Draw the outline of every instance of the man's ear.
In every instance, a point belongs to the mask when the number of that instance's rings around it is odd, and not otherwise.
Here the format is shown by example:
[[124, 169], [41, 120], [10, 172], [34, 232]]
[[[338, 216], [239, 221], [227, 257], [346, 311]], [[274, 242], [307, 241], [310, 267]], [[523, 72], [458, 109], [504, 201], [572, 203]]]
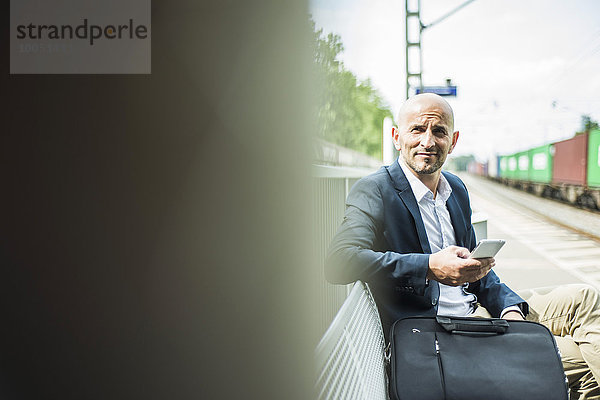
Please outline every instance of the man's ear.
[[399, 131], [398, 127], [394, 126], [392, 126], [392, 139], [396, 150], [400, 151], [401, 149], [400, 141], [399, 136]]
[[457, 142], [460, 134], [459, 135], [459, 131], [457, 131], [453, 133], [452, 144], [448, 153], [452, 153], [453, 150], [456, 145]]

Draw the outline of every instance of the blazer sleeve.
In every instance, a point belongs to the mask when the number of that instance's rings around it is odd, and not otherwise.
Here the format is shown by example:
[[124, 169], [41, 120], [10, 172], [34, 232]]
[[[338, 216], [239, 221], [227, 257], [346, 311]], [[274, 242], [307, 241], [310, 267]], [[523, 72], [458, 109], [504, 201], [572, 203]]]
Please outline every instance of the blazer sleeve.
[[346, 284], [358, 280], [362, 280], [366, 282], [377, 282], [386, 286], [390, 285], [395, 286], [397, 290], [411, 292], [422, 296], [427, 285], [426, 278], [429, 262], [429, 255], [416, 253], [402, 254], [390, 251], [376, 251], [383, 241], [384, 201], [381, 190], [374, 178], [368, 177], [360, 180], [354, 185], [348, 196], [344, 218], [330, 246], [325, 264], [325, 271], [326, 279], [332, 283]]
[[478, 286], [476, 294], [480, 303], [488, 310], [492, 317], [499, 318], [502, 311], [509, 306], [517, 305], [525, 316], [529, 313], [529, 306], [523, 299], [506, 285], [500, 281], [499, 278], [492, 269], [486, 276], [478, 281]]

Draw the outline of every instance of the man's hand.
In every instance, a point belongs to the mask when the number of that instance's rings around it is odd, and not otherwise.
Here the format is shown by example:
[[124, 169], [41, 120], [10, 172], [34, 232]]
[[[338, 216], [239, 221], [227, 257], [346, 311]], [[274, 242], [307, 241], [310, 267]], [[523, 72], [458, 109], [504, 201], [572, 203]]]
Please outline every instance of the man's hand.
[[494, 258], [475, 259], [469, 258], [470, 252], [465, 248], [454, 246], [451, 246], [431, 255], [429, 259], [429, 270], [427, 274], [427, 278], [451, 286], [459, 286], [465, 283], [475, 282], [485, 276], [495, 264]]

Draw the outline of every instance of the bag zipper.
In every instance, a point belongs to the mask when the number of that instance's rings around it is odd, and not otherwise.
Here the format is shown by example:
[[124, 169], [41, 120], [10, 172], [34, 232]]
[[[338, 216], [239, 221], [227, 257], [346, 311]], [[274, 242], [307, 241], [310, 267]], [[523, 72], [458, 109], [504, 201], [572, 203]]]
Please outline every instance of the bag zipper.
[[384, 349], [384, 360], [387, 365], [390, 365], [391, 361], [391, 340], [390, 340]]
[[440, 352], [440, 348], [438, 340], [436, 335], [435, 340], [435, 346], [436, 358], [437, 356], [439, 370], [442, 389], [444, 395], [444, 399], [446, 399], [446, 393], [444, 377], [442, 363]]

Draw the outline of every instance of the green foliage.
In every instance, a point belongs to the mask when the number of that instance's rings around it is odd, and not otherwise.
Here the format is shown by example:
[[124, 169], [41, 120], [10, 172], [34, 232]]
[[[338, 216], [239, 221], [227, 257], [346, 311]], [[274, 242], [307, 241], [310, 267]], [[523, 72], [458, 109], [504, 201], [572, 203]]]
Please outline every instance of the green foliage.
[[590, 131], [599, 129], [599, 125], [597, 121], [592, 120], [590, 116], [588, 115], [582, 115], [581, 118], [581, 122], [582, 132], [577, 132], [580, 133], [589, 133]]
[[313, 24], [315, 78], [317, 91], [317, 101], [318, 137], [333, 143], [356, 150], [377, 158], [382, 159], [382, 134], [383, 118], [393, 116], [390, 110], [369, 80], [363, 81], [358, 80], [354, 74], [346, 69], [338, 57], [343, 50], [343, 45], [340, 36], [330, 33], [325, 36], [322, 29], [317, 30]]

